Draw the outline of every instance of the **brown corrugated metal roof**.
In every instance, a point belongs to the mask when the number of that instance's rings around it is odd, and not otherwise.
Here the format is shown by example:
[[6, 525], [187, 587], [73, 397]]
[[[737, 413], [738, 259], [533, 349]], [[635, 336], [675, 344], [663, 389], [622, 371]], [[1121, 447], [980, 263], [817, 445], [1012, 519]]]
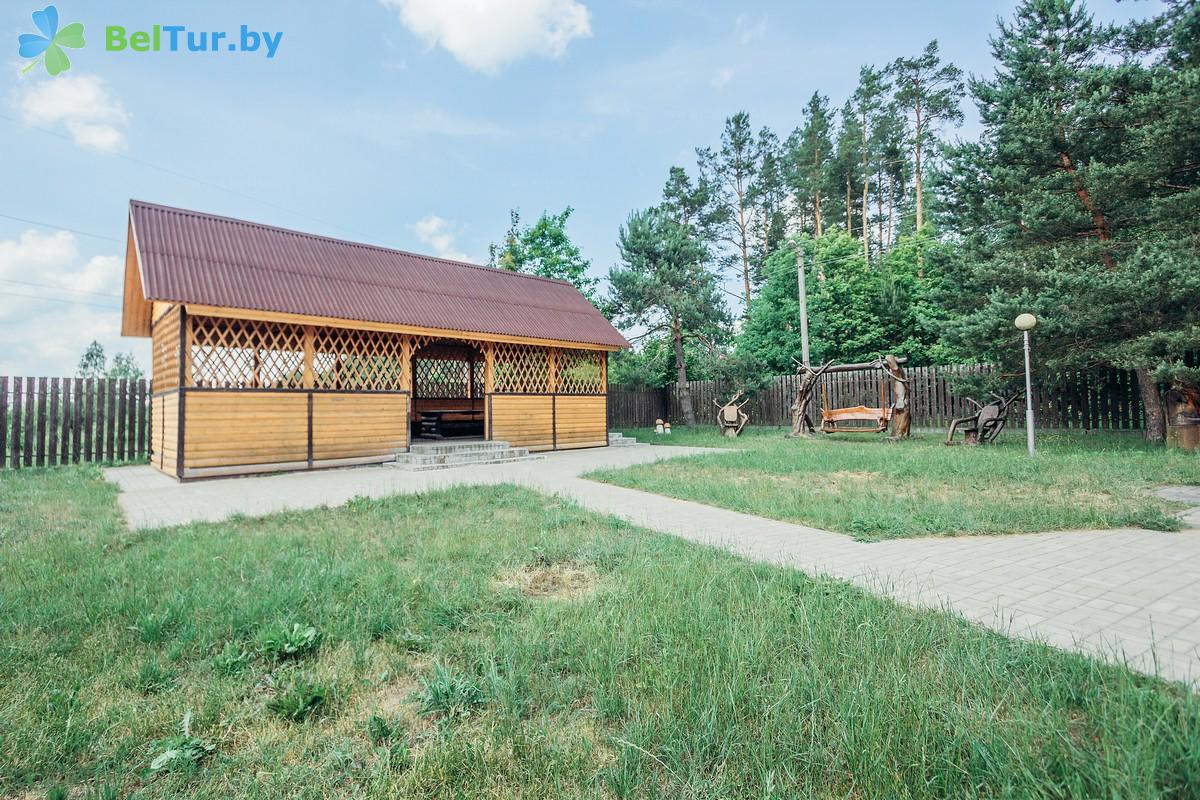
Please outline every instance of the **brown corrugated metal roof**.
[[143, 289], [147, 299], [520, 337], [551, 339], [612, 347], [628, 347], [628, 342], [571, 283], [303, 233], [271, 226], [131, 200], [130, 215], [140, 259]]

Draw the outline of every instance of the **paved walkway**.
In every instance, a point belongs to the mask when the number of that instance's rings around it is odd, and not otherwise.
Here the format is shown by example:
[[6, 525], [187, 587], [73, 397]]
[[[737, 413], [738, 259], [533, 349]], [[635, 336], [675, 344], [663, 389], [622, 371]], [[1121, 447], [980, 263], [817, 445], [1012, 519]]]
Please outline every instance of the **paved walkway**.
[[[637, 446], [557, 453], [535, 462], [412, 473], [385, 466], [179, 484], [146, 466], [106, 469], [106, 475], [121, 486], [120, 503], [132, 527], [152, 527], [341, 504], [356, 496], [380, 497], [459, 485], [513, 483], [560, 495], [596, 512], [612, 514], [651, 529], [732, 551], [745, 557], [844, 579], [914, 606], [946, 607], [999, 631], [1124, 662], [1137, 669], [1200, 686], [1200, 507], [1184, 516], [1188, 530], [1176, 534], [1132, 529], [993, 536], [905, 539], [863, 544], [843, 535], [581, 479], [577, 476], [596, 468], [617, 467], [699, 452], [697, 448]], [[1163, 489], [1162, 496], [1200, 506], [1200, 486]]]

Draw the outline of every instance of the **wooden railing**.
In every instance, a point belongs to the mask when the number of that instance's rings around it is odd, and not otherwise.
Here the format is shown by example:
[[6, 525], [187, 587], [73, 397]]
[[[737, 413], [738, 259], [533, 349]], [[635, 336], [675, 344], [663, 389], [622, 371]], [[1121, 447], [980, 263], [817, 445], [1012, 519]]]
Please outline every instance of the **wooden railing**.
[[150, 417], [148, 413], [149, 394], [147, 380], [141, 379], [16, 377], [0, 376], [0, 469], [49, 466], [86, 462], [114, 463], [145, 460], [148, 455]]
[[[1038, 424], [1051, 429], [1132, 430], [1143, 428], [1143, 411], [1136, 380], [1131, 372], [1112, 370], [1093, 373], [1075, 373], [1059, 376], [1052, 386], [1034, 387], [1034, 408]], [[946, 426], [950, 419], [970, 413], [972, 407], [954, 387], [956, 379], [973, 374], [988, 374], [993, 368], [984, 364], [907, 368], [914, 427], [939, 428]], [[613, 385], [609, 389], [609, 423], [612, 428], [649, 427], [659, 418], [681, 425], [683, 418], [676, 387], [657, 388]], [[752, 425], [790, 426], [790, 406], [800, 380], [796, 375], [775, 376], [745, 407]], [[828, 374], [822, 378], [825, 394], [831, 407], [879, 404], [879, 371]], [[713, 424], [716, 409], [712, 401], [725, 402], [734, 390], [714, 381], [691, 381], [689, 385], [697, 419], [704, 424]], [[811, 400], [810, 417], [819, 424], [822, 394], [819, 390]], [[1016, 407], [1010, 414], [1010, 424], [1024, 427], [1024, 415]]]

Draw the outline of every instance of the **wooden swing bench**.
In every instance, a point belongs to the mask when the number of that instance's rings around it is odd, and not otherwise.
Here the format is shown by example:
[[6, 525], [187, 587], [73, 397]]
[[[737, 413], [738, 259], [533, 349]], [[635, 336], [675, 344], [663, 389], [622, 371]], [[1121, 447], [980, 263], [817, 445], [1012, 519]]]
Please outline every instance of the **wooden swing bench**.
[[[880, 407], [857, 406], [841, 408], [829, 408], [825, 386], [822, 384], [822, 418], [821, 429], [823, 433], [879, 433], [887, 431], [893, 414], [893, 409], [886, 406], [886, 392], [884, 380], [880, 380]], [[865, 424], [844, 424], [846, 423], [867, 423]]]

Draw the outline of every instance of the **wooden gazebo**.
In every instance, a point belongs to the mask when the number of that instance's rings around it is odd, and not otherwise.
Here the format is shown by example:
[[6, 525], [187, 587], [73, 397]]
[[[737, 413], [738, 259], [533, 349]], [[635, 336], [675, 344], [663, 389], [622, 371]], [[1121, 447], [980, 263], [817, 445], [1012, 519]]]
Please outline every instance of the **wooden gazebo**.
[[124, 291], [122, 334], [153, 338], [151, 464], [180, 479], [382, 462], [408, 449], [414, 428], [421, 419], [477, 420], [482, 437], [536, 450], [607, 446], [607, 354], [629, 344], [570, 283], [338, 240], [227, 218], [133, 201], [130, 205]]

